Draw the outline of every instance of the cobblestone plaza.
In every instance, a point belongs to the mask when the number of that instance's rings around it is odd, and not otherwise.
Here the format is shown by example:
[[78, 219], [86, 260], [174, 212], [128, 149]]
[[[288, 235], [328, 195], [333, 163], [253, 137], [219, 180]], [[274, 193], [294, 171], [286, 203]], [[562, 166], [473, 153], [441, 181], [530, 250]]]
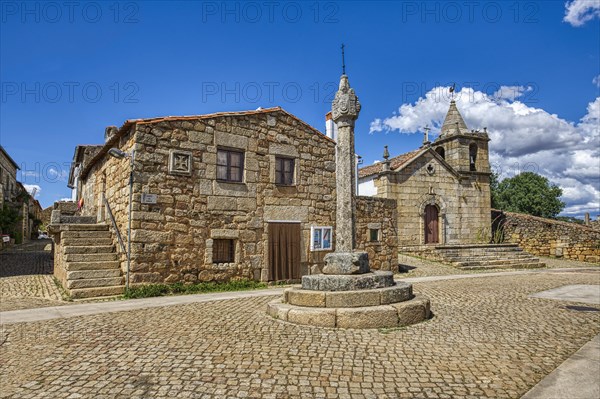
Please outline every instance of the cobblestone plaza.
[[[2, 324], [0, 340], [1, 374], [0, 398], [62, 397], [67, 398], [176, 397], [223, 398], [519, 398], [600, 331], [600, 314], [592, 304], [584, 311], [568, 308], [572, 303], [529, 297], [533, 293], [572, 284], [600, 285], [600, 271], [595, 265], [584, 267], [568, 262], [550, 262], [551, 267], [580, 266], [574, 270], [551, 269], [535, 272], [449, 280], [434, 280], [414, 283], [415, 289], [432, 299], [433, 318], [421, 324], [399, 329], [379, 330], [339, 330], [294, 325], [270, 318], [264, 311], [273, 295], [162, 307], [24, 323]], [[16, 287], [21, 279], [24, 291], [43, 276], [27, 268], [31, 274], [1, 277], [3, 311], [11, 310], [3, 304], [15, 301], [8, 286]], [[432, 263], [415, 261], [416, 268], [408, 276], [449, 274], [453, 269]], [[32, 301], [31, 306], [64, 304], [54, 292], [52, 299], [20, 298], [21, 302]], [[43, 255], [43, 250], [17, 255], [29, 261]], [[3, 271], [9, 257], [3, 253]], [[29, 295], [46, 291], [32, 289]]]

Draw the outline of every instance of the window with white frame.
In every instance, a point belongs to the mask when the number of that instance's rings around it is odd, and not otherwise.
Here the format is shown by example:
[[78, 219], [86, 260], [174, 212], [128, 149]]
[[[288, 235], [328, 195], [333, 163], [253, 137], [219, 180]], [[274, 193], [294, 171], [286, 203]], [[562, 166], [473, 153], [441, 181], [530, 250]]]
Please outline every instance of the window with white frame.
[[332, 250], [332, 226], [312, 226], [311, 229], [311, 251]]

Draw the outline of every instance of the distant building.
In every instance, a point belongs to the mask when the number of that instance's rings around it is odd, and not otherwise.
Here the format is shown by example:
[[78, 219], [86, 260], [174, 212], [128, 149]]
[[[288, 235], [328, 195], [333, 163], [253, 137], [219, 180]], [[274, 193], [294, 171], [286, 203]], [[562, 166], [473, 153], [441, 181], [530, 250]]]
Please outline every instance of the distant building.
[[13, 202], [17, 193], [17, 170], [20, 169], [16, 162], [11, 158], [4, 148], [0, 145], [0, 207], [6, 202]]
[[20, 169], [16, 162], [11, 158], [4, 148], [0, 145], [0, 208], [6, 207], [13, 210], [18, 213], [20, 219], [16, 224], [5, 229], [1, 234], [7, 234], [18, 243], [28, 240], [34, 236], [37, 236], [37, 227], [41, 218], [41, 207], [39, 203], [25, 188], [22, 183], [18, 182], [16, 178], [17, 172]]
[[482, 132], [468, 129], [456, 105], [455, 101], [451, 101], [449, 109], [442, 126], [440, 136], [431, 143], [426, 134], [423, 145], [418, 149], [360, 169], [359, 174], [359, 194], [397, 200], [398, 226], [397, 232], [399, 245], [405, 247], [435, 244], [460, 244], [489, 243], [491, 228], [490, 216], [491, 212], [490, 171], [488, 148], [489, 137], [485, 128]]

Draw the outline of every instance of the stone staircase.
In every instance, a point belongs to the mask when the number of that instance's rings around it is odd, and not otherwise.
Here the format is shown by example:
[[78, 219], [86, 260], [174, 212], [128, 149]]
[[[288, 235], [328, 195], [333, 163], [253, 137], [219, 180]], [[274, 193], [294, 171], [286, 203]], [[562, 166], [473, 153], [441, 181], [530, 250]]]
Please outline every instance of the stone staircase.
[[109, 226], [104, 224], [80, 224], [61, 224], [59, 240], [55, 240], [55, 274], [73, 299], [77, 299], [121, 295], [124, 291], [125, 287], [119, 260], [119, 256], [116, 252]]
[[499, 269], [512, 268], [516, 269], [535, 268], [540, 268], [545, 267], [545, 263], [539, 261], [540, 259], [524, 251], [516, 244], [473, 244], [471, 245], [441, 245], [429, 246], [407, 247], [400, 248], [400, 253], [442, 262], [458, 268], [467, 270], [474, 269]]

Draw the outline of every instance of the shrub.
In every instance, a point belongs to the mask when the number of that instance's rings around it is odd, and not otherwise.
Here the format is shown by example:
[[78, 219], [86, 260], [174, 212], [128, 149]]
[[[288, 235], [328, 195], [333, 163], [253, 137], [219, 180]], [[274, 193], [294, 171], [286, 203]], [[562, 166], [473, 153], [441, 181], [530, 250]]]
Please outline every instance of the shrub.
[[205, 282], [193, 284], [185, 284], [180, 282], [172, 284], [150, 284], [131, 287], [125, 292], [123, 296], [128, 299], [173, 295], [184, 294], [191, 294], [217, 292], [237, 291], [259, 289], [268, 287], [266, 283], [249, 280], [234, 280], [227, 282]]

